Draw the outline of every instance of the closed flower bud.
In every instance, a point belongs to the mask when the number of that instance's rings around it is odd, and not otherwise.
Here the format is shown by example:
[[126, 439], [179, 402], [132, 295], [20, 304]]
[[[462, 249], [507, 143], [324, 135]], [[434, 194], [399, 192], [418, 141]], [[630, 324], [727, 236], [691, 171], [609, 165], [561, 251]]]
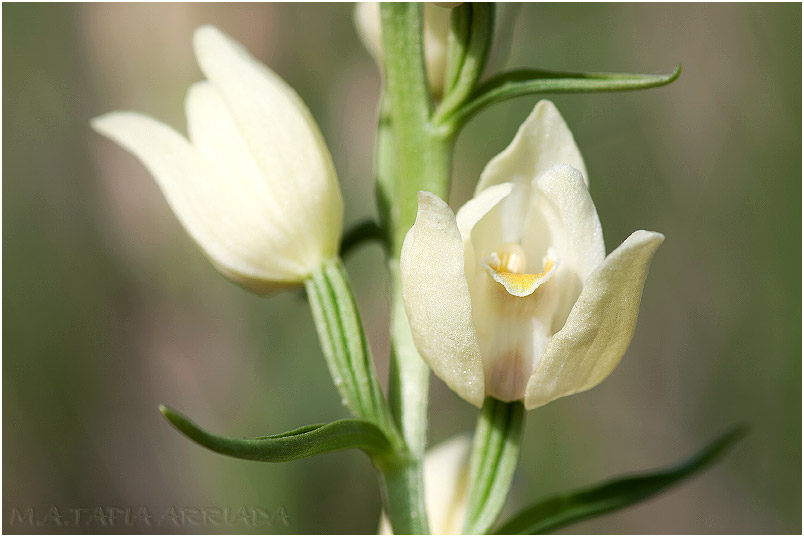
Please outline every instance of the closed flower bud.
[[222, 273], [244, 287], [261, 294], [304, 280], [325, 261], [336, 255], [342, 227], [342, 201], [333, 162], [318, 127], [302, 100], [280, 77], [250, 55], [244, 47], [210, 25], [195, 30], [194, 47], [198, 62], [207, 80], [190, 87], [185, 103], [188, 125], [188, 139], [160, 122], [139, 113], [124, 111], [112, 112], [92, 120], [93, 127], [136, 155], [151, 172], [180, 222]]

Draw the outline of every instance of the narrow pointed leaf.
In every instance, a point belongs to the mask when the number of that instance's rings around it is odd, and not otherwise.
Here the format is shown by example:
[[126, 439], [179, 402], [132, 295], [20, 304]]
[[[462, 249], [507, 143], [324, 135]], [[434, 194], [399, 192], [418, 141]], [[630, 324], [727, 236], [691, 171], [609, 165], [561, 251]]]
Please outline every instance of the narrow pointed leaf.
[[652, 496], [708, 467], [722, 456], [739, 440], [746, 434], [746, 429], [741, 427], [728, 432], [686, 461], [674, 467], [654, 473], [622, 478], [583, 490], [558, 495], [539, 502], [519, 513], [499, 528], [495, 534], [517, 534], [521, 535], [546, 533], [586, 519], [601, 515], [635, 504]]
[[449, 94], [457, 82], [467, 51], [471, 21], [471, 9], [469, 5], [465, 3], [451, 9], [451, 21], [450, 34], [448, 38], [448, 51], [445, 69], [443, 94]]
[[207, 448], [218, 453], [243, 459], [267, 462], [285, 462], [325, 453], [355, 448], [361, 449], [370, 455], [381, 457], [391, 452], [390, 444], [378, 427], [367, 422], [355, 420], [340, 420], [327, 424], [309, 425], [284, 433], [268, 436], [246, 438], [221, 436], [205, 431], [181, 413], [161, 405], [160, 410], [170, 423], [190, 439]]
[[491, 78], [479, 86], [468, 101], [445, 120], [460, 125], [481, 110], [493, 104], [523, 95], [557, 93], [581, 93], [627, 91], [658, 87], [666, 85], [676, 80], [681, 72], [681, 64], [673, 72], [659, 75], [645, 74], [595, 73], [573, 73], [539, 70], [519, 70], [502, 73]]
[[486, 65], [488, 58], [494, 27], [495, 4], [491, 3], [465, 3], [456, 8], [465, 12], [468, 18], [468, 42], [462, 44], [464, 48], [461, 59], [461, 64], [449, 90], [445, 92], [444, 97], [435, 114], [432, 121], [436, 124], [440, 124], [443, 118], [448, 116], [470, 97]]

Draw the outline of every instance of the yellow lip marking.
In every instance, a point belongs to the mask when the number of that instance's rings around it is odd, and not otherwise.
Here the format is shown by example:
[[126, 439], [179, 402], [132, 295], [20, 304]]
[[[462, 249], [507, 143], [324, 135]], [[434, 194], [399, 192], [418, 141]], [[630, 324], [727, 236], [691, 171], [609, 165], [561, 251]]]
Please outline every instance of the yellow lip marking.
[[511, 243], [505, 243], [497, 250], [485, 258], [482, 262], [494, 280], [501, 284], [512, 295], [520, 297], [529, 296], [552, 277], [556, 264], [554, 259], [546, 258], [543, 272], [535, 274], [523, 273], [527, 265], [527, 257], [521, 246]]

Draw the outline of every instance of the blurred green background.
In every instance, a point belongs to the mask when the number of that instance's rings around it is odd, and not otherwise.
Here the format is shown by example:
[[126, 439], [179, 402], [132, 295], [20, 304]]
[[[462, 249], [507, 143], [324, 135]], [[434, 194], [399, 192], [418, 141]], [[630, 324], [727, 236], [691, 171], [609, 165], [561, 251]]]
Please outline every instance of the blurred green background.
[[[353, 31], [351, 5], [220, 4], [3, 4], [3, 529], [8, 532], [180, 532], [373, 533], [380, 508], [379, 490], [367, 457], [352, 451], [277, 466], [218, 457], [179, 436], [157, 413], [162, 401], [186, 412], [212, 431], [235, 435], [269, 434], [344, 416], [316, 341], [309, 311], [299, 292], [286, 292], [266, 299], [252, 296], [218, 275], [181, 229], [146, 171], [134, 158], [88, 129], [89, 118], [117, 108], [142, 110], [184, 131], [183, 92], [201, 76], [192, 55], [191, 32], [202, 23], [218, 24], [286, 79], [308, 103], [332, 151], [344, 192], [347, 226], [375, 214], [371, 169], [379, 76]], [[520, 469], [507, 513], [541, 496], [680, 460], [738, 422], [750, 424], [753, 432], [720, 465], [667, 493], [630, 509], [568, 528], [573, 533], [801, 533], [801, 6], [797, 4], [547, 5], [501, 6], [498, 23], [500, 40], [510, 39], [510, 54], [496, 50], [491, 68], [527, 66], [576, 71], [668, 72], [681, 61], [685, 71], [673, 86], [641, 92], [554, 97], [584, 155], [609, 251], [636, 229], [660, 230], [668, 237], [654, 261], [646, 287], [636, 337], [618, 370], [596, 389], [529, 413]], [[104, 526], [99, 519], [84, 527], [9, 525], [13, 509], [34, 508], [40, 519], [54, 506], [71, 518], [70, 508], [148, 508], [156, 519], [171, 507], [261, 507], [273, 513], [284, 507], [290, 525], [160, 526]], [[537, 98], [532, 96], [493, 107], [476, 118], [460, 136], [455, 155], [452, 207], [468, 199], [483, 165], [508, 143]], [[347, 261], [381, 375], [387, 371], [387, 284], [380, 248], [371, 244]], [[432, 386], [430, 441], [436, 443], [473, 428], [476, 411], [434, 379]]]

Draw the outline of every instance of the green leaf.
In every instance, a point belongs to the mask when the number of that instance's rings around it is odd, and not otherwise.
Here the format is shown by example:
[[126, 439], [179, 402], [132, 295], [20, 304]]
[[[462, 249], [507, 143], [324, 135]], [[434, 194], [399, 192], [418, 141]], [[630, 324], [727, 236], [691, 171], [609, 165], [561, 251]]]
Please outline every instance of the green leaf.
[[720, 458], [739, 440], [746, 434], [747, 429], [738, 427], [725, 434], [686, 461], [674, 467], [662, 471], [618, 479], [587, 489], [558, 495], [539, 502], [525, 509], [499, 528], [495, 533], [500, 534], [539, 534], [549, 532], [579, 521], [608, 513], [634, 504], [650, 497], [706, 468]]
[[[439, 125], [468, 99], [477, 85], [487, 62], [494, 29], [495, 7], [493, 3], [474, 3], [464, 3], [456, 8], [455, 23], [449, 45], [462, 50], [458, 54], [449, 49], [449, 60], [456, 61], [458, 55], [460, 63], [455, 72], [448, 72], [445, 82], [444, 97], [432, 119], [432, 124]], [[465, 29], [467, 33], [466, 38], [462, 43], [458, 34]], [[448, 71], [452, 71], [453, 66], [448, 64]]]
[[286, 462], [320, 454], [355, 448], [361, 449], [372, 456], [381, 458], [391, 454], [391, 447], [388, 440], [378, 427], [370, 423], [356, 420], [341, 420], [326, 424], [310, 425], [276, 435], [247, 438], [221, 436], [205, 431], [184, 415], [161, 404], [159, 410], [175, 428], [197, 443], [215, 452], [243, 459], [267, 462]]
[[465, 534], [485, 534], [491, 529], [504, 505], [518, 459], [522, 428], [524, 420], [524, 407], [521, 401], [506, 403], [488, 396], [484, 402], [475, 432], [470, 462], [470, 485], [467, 500], [467, 512], [464, 528]]
[[459, 126], [481, 110], [493, 104], [524, 95], [554, 93], [575, 93], [608, 92], [637, 90], [664, 86], [676, 80], [682, 71], [679, 64], [673, 72], [666, 74], [653, 75], [649, 74], [589, 73], [574, 73], [540, 70], [519, 70], [502, 73], [493, 77], [479, 86], [468, 101], [444, 121]]
[[343, 234], [340, 247], [340, 257], [345, 258], [358, 246], [366, 242], [373, 241], [377, 241], [385, 248], [387, 245], [383, 228], [373, 219], [369, 218], [353, 226]]
[[470, 35], [471, 17], [471, 8], [466, 2], [450, 9], [451, 13], [450, 30], [447, 45], [447, 53], [443, 89], [443, 94], [448, 94], [457, 82], [466, 54]]

